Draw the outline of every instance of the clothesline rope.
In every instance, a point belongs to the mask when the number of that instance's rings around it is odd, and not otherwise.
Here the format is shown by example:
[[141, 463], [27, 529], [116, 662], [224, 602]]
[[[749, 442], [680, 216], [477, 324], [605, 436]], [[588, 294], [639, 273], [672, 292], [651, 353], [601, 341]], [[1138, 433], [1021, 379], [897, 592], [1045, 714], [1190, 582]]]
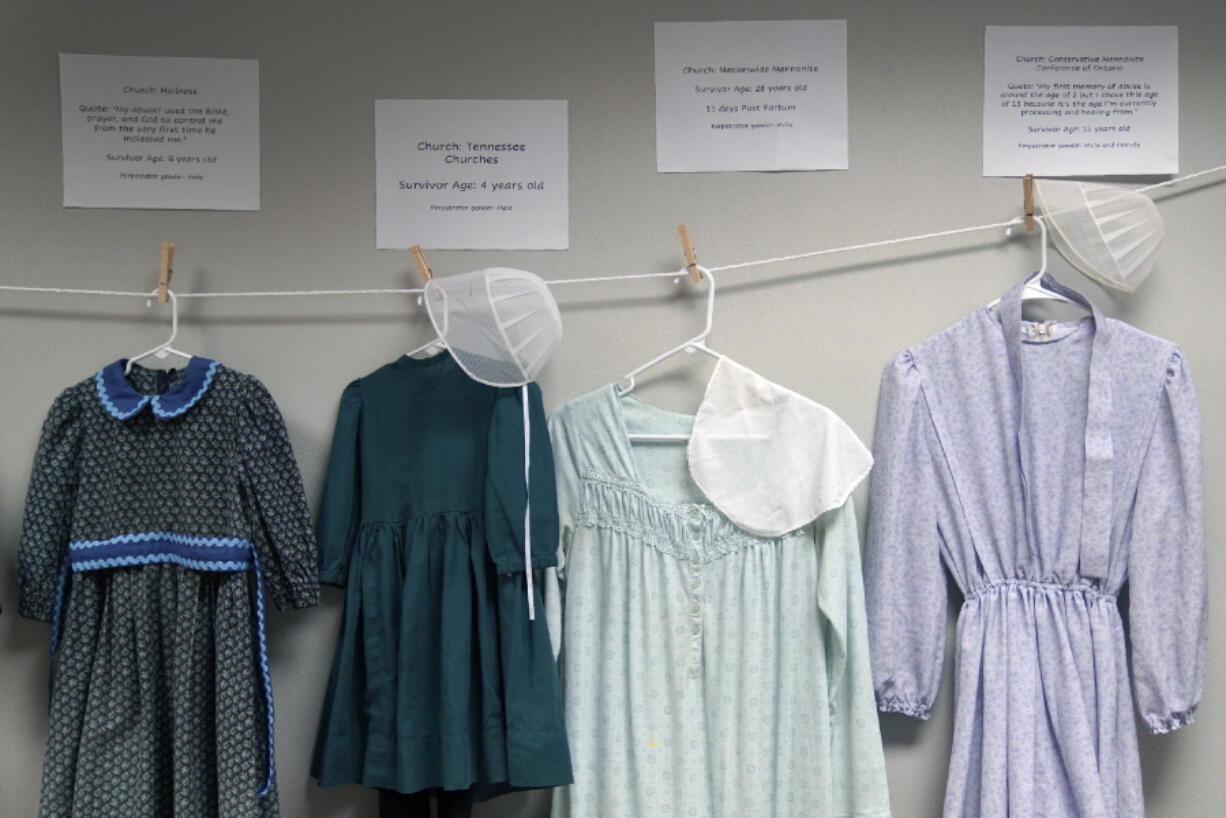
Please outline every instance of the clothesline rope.
[[[709, 267], [712, 272], [725, 272], [856, 251], [1011, 227], [1022, 223], [1021, 217], [1005, 221], [817, 250]], [[179, 299], [198, 298], [308, 297], [315, 296], [386, 295], [415, 295], [423, 293], [423, 288], [338, 289], [177, 293]], [[11, 292], [149, 298], [157, 292], [116, 291], [111, 290], [0, 285], [0, 291]], [[557, 286], [643, 279], [676, 277], [680, 272], [672, 271], [553, 279], [546, 282], [549, 286]], [[1226, 171], [1226, 165], [1221, 165], [1135, 189], [1140, 193], [1170, 186], [1201, 177]]]

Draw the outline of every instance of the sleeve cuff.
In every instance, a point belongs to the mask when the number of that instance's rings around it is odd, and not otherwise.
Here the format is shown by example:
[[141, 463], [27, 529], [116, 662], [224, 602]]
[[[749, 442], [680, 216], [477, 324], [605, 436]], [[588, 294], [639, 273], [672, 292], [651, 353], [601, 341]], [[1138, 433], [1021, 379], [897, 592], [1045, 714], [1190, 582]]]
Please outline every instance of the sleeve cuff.
[[53, 599], [22, 594], [19, 604], [19, 614], [23, 617], [48, 623], [52, 622], [54, 606]]
[[1152, 715], [1143, 718], [1150, 733], [1156, 735], [1166, 734], [1195, 723], [1194, 715], [1195, 707], [1185, 711], [1174, 713], [1164, 717]]
[[336, 570], [321, 570], [319, 574], [319, 582], [322, 584], [336, 587], [344, 589], [347, 587], [347, 572], [341, 568]]
[[903, 714], [921, 720], [929, 720], [931, 713], [931, 706], [894, 698], [882, 698], [878, 697], [878, 709], [882, 712]]
[[290, 609], [302, 609], [319, 605], [320, 591], [318, 583], [306, 583], [288, 586], [287, 593], [276, 600], [278, 608], [283, 611]]

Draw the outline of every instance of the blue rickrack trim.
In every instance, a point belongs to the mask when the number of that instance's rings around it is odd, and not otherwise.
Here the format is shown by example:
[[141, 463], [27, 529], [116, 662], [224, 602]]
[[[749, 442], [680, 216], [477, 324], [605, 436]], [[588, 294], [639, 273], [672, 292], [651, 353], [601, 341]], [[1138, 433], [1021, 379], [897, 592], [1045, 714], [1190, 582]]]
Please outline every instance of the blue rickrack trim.
[[251, 553], [253, 570], [256, 576], [257, 657], [260, 673], [265, 706], [266, 728], [266, 757], [265, 779], [257, 794], [262, 797], [268, 795], [271, 790], [275, 776], [275, 711], [273, 699], [270, 664], [266, 639], [265, 614], [266, 610], [263, 575], [257, 553], [253, 548]]
[[171, 553], [116, 557], [89, 560], [73, 561], [73, 571], [80, 572], [141, 565], [173, 563], [195, 570], [214, 572], [246, 571], [250, 566], [250, 562], [197, 560]]
[[[184, 369], [182, 379], [173, 389], [158, 395], [151, 395], [138, 392], [126, 378], [124, 373], [126, 361], [122, 360], [112, 363], [95, 374], [94, 379], [99, 400], [107, 412], [117, 419], [124, 420], [130, 419], [143, 410], [146, 405], [151, 405], [153, 414], [160, 419], [170, 419], [182, 415], [198, 403], [210, 387], [220, 367], [219, 361], [194, 356]], [[196, 390], [190, 397], [182, 398], [183, 394], [190, 389]]]
[[163, 409], [162, 402], [166, 395], [159, 395], [152, 398], [152, 411], [158, 417], [164, 419], [174, 418], [186, 412], [199, 402], [210, 386], [219, 366], [219, 361], [211, 360], [208, 365], [203, 381], [195, 394], [178, 407], [170, 410]]
[[120, 535], [106, 540], [78, 541], [71, 543], [58, 575], [53, 609], [51, 654], [53, 658], [59, 642], [73, 572], [84, 572], [159, 563], [174, 563], [190, 569], [209, 572], [254, 571], [256, 582], [255, 605], [255, 643], [257, 668], [265, 710], [267, 759], [263, 780], [258, 790], [260, 797], [269, 795], [275, 778], [275, 716], [266, 630], [266, 598], [263, 573], [255, 546], [243, 538], [203, 537], [155, 531]]
[[113, 402], [108, 393], [104, 380], [105, 369], [98, 371], [94, 377], [98, 397], [100, 402], [109, 414], [120, 420], [126, 420], [138, 414], [151, 400], [150, 396], [143, 396], [136, 402], [131, 410], [124, 412]]
[[142, 532], [117, 536], [106, 540], [82, 541], [70, 542], [68, 556], [73, 571], [87, 571], [159, 563], [175, 563], [194, 570], [211, 571], [240, 571], [249, 568], [254, 548], [248, 540], [236, 538], [197, 537], [166, 532]]
[[70, 549], [90, 549], [120, 543], [134, 543], [154, 541], [163, 541], [195, 547], [227, 547], [252, 548], [252, 544], [248, 539], [229, 537], [205, 537], [161, 531], [144, 532], [124, 534], [103, 540], [80, 540], [70, 543]]

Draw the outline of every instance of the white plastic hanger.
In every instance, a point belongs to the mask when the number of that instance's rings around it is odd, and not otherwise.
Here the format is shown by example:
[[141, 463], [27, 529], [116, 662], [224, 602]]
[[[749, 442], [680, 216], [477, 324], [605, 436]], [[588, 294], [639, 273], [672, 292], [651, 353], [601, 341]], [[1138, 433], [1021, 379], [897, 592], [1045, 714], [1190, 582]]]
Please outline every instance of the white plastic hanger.
[[[1040, 265], [1039, 269], [1026, 280], [1021, 297], [1022, 301], [1045, 300], [1053, 300], [1065, 303], [1073, 303], [1067, 297], [1044, 286], [1041, 281], [1048, 268], [1048, 235], [1046, 221], [1041, 217], [1034, 217], [1040, 229], [1041, 252]], [[988, 304], [988, 308], [995, 309], [1002, 299], [998, 297]], [[1006, 235], [1010, 234], [1012, 227], [1006, 229]]]
[[[423, 357], [432, 357], [446, 349], [446, 345], [441, 336], [437, 336], [424, 344], [406, 353], [407, 357], [414, 358], [425, 353]], [[433, 277], [433, 273], [425, 257], [420, 245], [412, 245], [410, 250], [424, 285], [428, 286]], [[418, 307], [423, 304], [424, 293], [417, 298]]]
[[[680, 352], [701, 352], [718, 360], [724, 359], [724, 355], [710, 348], [706, 342], [712, 330], [716, 285], [714, 277], [707, 268], [698, 267], [708, 284], [706, 319], [704, 328], [699, 334], [655, 357], [624, 375], [621, 383], [617, 388], [618, 397], [625, 397], [635, 388], [638, 375]], [[629, 436], [632, 441], [684, 441], [689, 439], [689, 434], [633, 434]], [[688, 271], [682, 270], [678, 275], [685, 275]]]
[[424, 358], [432, 357], [442, 352], [446, 349], [446, 345], [441, 337], [436, 337], [426, 343], [404, 354], [408, 357], [415, 358], [420, 355]]
[[[175, 349], [172, 345], [177, 336], [178, 328], [178, 306], [177, 297], [173, 290], [167, 289], [166, 291], [171, 307], [171, 333], [169, 338], [164, 342], [144, 352], [129, 358], [125, 367], [125, 375], [130, 373], [134, 364], [138, 361], [154, 355], [159, 359], [165, 359], [169, 355], [173, 354], [189, 360], [193, 358], [192, 354]], [[158, 295], [156, 291], [151, 295]], [[152, 304], [152, 298], [149, 303]]]

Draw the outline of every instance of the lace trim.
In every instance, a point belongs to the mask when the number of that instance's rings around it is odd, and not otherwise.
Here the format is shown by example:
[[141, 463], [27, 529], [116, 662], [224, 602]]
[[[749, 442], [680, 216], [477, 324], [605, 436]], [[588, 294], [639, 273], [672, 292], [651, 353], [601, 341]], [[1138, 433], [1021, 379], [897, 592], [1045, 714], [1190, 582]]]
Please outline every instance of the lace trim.
[[930, 706], [891, 697], [891, 698], [878, 698], [878, 709], [882, 712], [903, 714], [921, 720], [929, 720], [931, 713]]
[[1195, 706], [1187, 710], [1174, 713], [1167, 717], [1147, 716], [1145, 722], [1151, 734], [1158, 735], [1166, 734], [1195, 723], [1194, 715]]

